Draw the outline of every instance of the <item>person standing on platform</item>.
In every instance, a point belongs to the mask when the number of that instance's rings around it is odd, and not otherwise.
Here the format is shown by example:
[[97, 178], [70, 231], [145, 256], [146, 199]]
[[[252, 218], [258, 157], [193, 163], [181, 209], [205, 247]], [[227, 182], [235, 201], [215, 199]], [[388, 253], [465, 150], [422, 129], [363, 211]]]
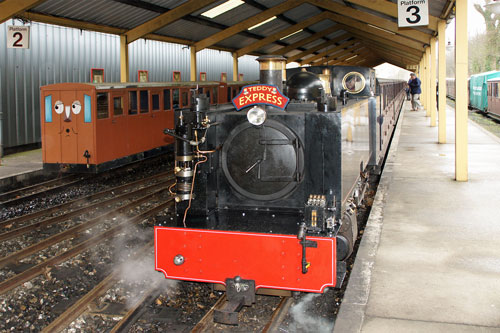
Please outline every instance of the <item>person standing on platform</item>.
[[417, 77], [415, 73], [410, 73], [410, 78], [408, 82], [408, 86], [410, 90], [411, 98], [412, 111], [418, 111], [420, 107], [419, 97], [421, 93], [421, 82]]

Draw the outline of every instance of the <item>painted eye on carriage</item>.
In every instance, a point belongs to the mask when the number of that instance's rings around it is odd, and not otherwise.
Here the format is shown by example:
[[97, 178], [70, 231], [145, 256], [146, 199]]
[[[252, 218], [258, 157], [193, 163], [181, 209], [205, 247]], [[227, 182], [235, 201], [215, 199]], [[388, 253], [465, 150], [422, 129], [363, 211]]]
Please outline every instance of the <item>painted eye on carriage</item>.
[[72, 103], [72, 112], [76, 115], [80, 113], [81, 109], [81, 105], [80, 101], [77, 100]]
[[64, 110], [64, 106], [63, 102], [59, 101], [56, 101], [54, 106], [54, 110], [57, 114], [61, 114]]

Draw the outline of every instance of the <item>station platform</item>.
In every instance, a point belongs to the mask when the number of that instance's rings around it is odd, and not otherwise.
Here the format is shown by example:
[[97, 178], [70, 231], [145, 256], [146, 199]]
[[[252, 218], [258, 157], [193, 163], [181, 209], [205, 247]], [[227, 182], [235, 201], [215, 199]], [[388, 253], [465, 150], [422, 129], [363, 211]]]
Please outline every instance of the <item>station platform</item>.
[[24, 182], [32, 178], [44, 176], [42, 157], [42, 150], [39, 149], [13, 154], [2, 157], [0, 163], [0, 192], [5, 188], [20, 182]]
[[469, 182], [455, 182], [454, 109], [447, 107], [447, 144], [437, 144], [437, 127], [431, 127], [424, 111], [411, 112], [409, 102], [405, 102], [371, 212], [333, 332], [500, 332], [500, 218], [499, 203], [500, 178], [498, 174], [500, 162], [500, 140], [469, 120]]

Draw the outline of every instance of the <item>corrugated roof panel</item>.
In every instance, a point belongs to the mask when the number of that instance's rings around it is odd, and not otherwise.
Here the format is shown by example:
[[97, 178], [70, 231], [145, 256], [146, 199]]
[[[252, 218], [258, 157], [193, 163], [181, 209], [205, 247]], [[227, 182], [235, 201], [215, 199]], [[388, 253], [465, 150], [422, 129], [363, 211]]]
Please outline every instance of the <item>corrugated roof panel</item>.
[[256, 39], [248, 37], [246, 37], [238, 35], [234, 35], [216, 44], [219, 46], [225, 47], [233, 49], [239, 49], [251, 44], [257, 41]]
[[41, 13], [94, 23], [130, 29], [143, 23], [159, 15], [158, 13], [143, 9], [112, 1], [96, 0], [87, 0], [84, 2], [77, 0], [49, 0], [36, 7], [32, 11]]
[[316, 32], [319, 32], [331, 27], [335, 25], [336, 23], [328, 19], [326, 19], [314, 24], [309, 27], [310, 29]]
[[254, 7], [247, 4], [243, 4], [233, 9], [213, 18], [212, 21], [222, 24], [228, 25], [233, 25], [240, 22], [252, 17], [262, 12]]
[[298, 6], [287, 11], [283, 13], [286, 17], [293, 20], [297, 22], [299, 22], [311, 17], [317, 15], [321, 13], [321, 10], [314, 6], [305, 3]]
[[293, 35], [282, 40], [282, 41], [287, 43], [288, 44], [292, 44], [310, 36], [312, 35], [304, 31], [302, 31], [297, 33], [296, 33]]
[[286, 1], [284, 0], [256, 0], [256, 2], [261, 4], [269, 8], [272, 7], [273, 7], [282, 3]]
[[143, 0], [143, 2], [146, 2], [151, 3], [155, 5], [163, 7], [167, 9], [172, 9], [183, 4], [184, 3], [188, 2], [188, 0]]
[[250, 30], [251, 32], [265, 37], [273, 34], [287, 28], [291, 25], [279, 19], [275, 19], [265, 24], [254, 29]]
[[187, 39], [197, 41], [201, 40], [214, 34], [221, 30], [215, 28], [202, 25], [184, 20], [179, 20], [168, 25], [155, 32], [157, 33], [168, 36]]
[[229, 1], [227, 0], [219, 0], [199, 10], [192, 13], [192, 15], [197, 16], [204, 12], [209, 10], [223, 3]]

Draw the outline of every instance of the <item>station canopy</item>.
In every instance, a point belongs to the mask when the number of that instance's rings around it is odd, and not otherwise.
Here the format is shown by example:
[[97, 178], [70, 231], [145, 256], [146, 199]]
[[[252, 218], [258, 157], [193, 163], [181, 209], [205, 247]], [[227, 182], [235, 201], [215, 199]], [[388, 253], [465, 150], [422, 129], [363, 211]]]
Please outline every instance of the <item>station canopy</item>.
[[28, 22], [34, 21], [125, 36], [127, 44], [143, 38], [187, 45], [198, 51], [209, 48], [232, 52], [238, 56], [272, 54], [285, 56], [288, 63], [295, 62], [301, 65], [356, 65], [372, 67], [387, 62], [403, 68], [407, 68], [418, 64], [426, 47], [437, 33], [438, 21], [449, 19], [453, 12], [455, 0], [429, 0], [429, 26], [398, 29], [397, 18], [398, 13], [396, 1], [380, 0], [352, 0], [348, 1], [324, 0], [188, 0], [22, 0], [2, 0], [0, 4], [0, 23], [12, 18], [17, 18]]

